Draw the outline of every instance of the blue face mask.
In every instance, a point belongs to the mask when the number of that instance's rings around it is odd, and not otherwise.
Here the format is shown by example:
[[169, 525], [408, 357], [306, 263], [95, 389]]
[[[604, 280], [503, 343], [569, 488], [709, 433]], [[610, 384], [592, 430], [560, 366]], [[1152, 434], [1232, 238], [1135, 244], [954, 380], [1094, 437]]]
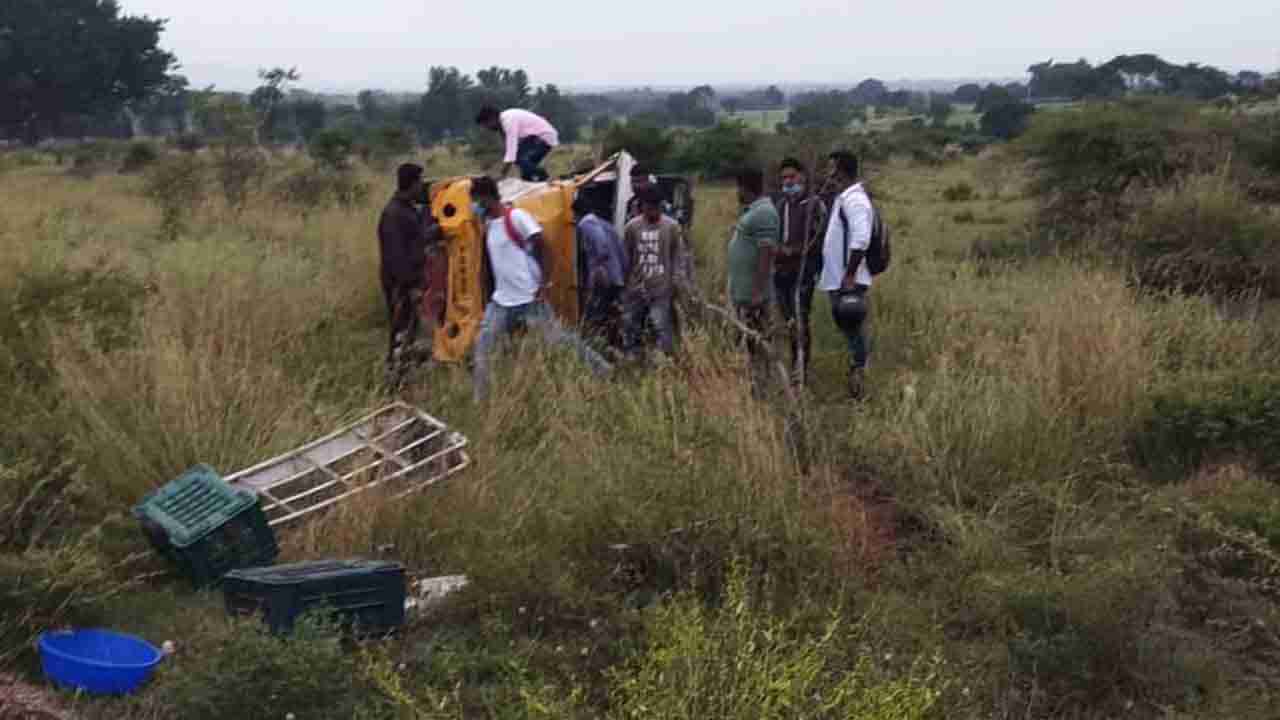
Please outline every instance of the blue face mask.
[[485, 207], [478, 202], [472, 201], [472, 212], [476, 219], [483, 222], [485, 219], [487, 211]]
[[790, 196], [797, 196], [804, 192], [804, 185], [800, 184], [785, 184], [782, 188], [783, 193]]

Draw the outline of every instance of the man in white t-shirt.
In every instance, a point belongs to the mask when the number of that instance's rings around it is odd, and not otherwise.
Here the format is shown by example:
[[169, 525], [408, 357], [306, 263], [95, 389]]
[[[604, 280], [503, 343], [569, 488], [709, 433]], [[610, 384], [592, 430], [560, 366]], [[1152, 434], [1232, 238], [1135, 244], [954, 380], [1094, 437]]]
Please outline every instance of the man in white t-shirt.
[[[838, 300], [842, 295], [851, 294], [861, 298], [863, 310], [868, 309], [867, 299], [872, 283], [872, 276], [865, 259], [870, 246], [875, 212], [865, 187], [859, 180], [859, 162], [853, 154], [841, 151], [831, 154], [832, 178], [841, 191], [831, 202], [830, 217], [823, 248], [823, 268], [818, 288], [829, 293], [834, 314]], [[865, 328], [865, 318], [850, 326], [836, 316], [836, 324], [846, 336], [851, 357], [848, 383], [850, 395], [856, 400], [861, 400], [865, 392], [865, 371], [869, 362], [870, 343]]]
[[545, 295], [549, 286], [544, 279], [550, 277], [550, 255], [546, 247], [542, 229], [533, 216], [522, 209], [508, 208], [501, 202], [496, 182], [488, 176], [474, 179], [471, 186], [472, 211], [484, 228], [484, 257], [493, 293], [486, 307], [474, 353], [473, 385], [476, 403], [487, 397], [489, 374], [489, 356], [499, 342], [520, 325], [541, 331], [546, 343], [570, 345], [598, 377], [607, 375], [612, 367], [575, 333], [565, 330], [555, 317]]

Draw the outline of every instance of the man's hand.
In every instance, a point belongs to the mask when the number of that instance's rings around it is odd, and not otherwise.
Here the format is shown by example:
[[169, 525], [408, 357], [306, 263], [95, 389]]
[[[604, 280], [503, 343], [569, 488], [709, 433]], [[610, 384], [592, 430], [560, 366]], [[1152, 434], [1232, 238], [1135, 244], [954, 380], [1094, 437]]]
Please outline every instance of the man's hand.
[[506, 163], [502, 166], [500, 178], [505, 178], [510, 175], [511, 171], [515, 167], [514, 163]]
[[856, 286], [856, 276], [852, 274], [846, 274], [842, 282], [841, 290], [848, 291], [852, 291]]
[[751, 297], [751, 305], [756, 308], [762, 307], [765, 303], [765, 299], [763, 291], [759, 289], [755, 289]]
[[549, 282], [541, 285], [538, 290], [536, 297], [536, 300], [540, 302], [549, 302], [549, 297], [550, 291], [554, 284]]

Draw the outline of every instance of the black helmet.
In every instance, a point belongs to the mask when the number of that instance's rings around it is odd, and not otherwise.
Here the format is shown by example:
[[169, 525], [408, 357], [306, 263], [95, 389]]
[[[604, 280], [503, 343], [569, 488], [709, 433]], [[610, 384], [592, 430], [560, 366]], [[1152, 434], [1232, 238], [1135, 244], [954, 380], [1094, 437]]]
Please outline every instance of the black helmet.
[[858, 331], [867, 317], [868, 310], [864, 293], [845, 292], [837, 295], [832, 305], [832, 313], [835, 323], [843, 330], [850, 333]]

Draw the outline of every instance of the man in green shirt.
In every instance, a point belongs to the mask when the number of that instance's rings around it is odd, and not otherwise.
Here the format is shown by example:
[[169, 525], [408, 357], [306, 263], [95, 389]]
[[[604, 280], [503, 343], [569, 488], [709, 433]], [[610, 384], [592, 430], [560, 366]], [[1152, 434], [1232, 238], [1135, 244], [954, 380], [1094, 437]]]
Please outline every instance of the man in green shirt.
[[[779, 243], [781, 228], [780, 218], [772, 201], [764, 192], [764, 175], [761, 170], [752, 168], [739, 172], [736, 179], [740, 202], [745, 208], [737, 223], [728, 250], [728, 282], [729, 298], [739, 319], [749, 328], [764, 336], [774, 253]], [[766, 361], [761, 347], [754, 341], [748, 340], [747, 345], [751, 360], [753, 389], [758, 391], [767, 373]]]

